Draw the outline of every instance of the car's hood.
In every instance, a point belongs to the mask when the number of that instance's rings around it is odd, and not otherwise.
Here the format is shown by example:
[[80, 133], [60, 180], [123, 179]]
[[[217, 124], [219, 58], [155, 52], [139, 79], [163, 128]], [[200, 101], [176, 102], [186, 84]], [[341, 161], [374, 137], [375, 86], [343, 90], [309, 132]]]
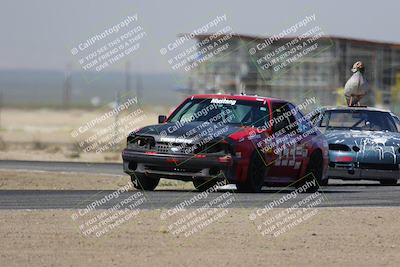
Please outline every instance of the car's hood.
[[[334, 130], [327, 130], [325, 135], [329, 144], [343, 144], [348, 146], [351, 150], [344, 153], [356, 158], [355, 160], [362, 163], [385, 164], [400, 164], [400, 134], [391, 132], [372, 131]], [[334, 161], [335, 157], [343, 154], [343, 152], [335, 150], [329, 150], [330, 159]], [[354, 150], [355, 147], [358, 150]]]
[[344, 130], [328, 130], [324, 132], [329, 144], [341, 144], [361, 146], [389, 146], [400, 147], [400, 133], [377, 131], [366, 131]]
[[225, 138], [235, 133], [245, 131], [245, 128], [238, 126], [230, 124], [222, 124], [198, 122], [190, 122], [185, 124], [175, 123], [167, 123], [147, 126], [133, 133], [137, 135], [142, 135], [153, 136], [156, 142], [187, 143], [195, 143], [205, 139], [210, 140], [221, 138]]

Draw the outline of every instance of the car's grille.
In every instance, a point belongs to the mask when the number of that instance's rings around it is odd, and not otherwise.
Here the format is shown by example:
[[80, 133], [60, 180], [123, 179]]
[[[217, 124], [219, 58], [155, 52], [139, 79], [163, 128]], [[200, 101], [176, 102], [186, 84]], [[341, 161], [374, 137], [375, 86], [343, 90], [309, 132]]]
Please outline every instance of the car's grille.
[[142, 150], [151, 151], [155, 151], [159, 153], [178, 154], [190, 154], [217, 153], [221, 152], [224, 153], [228, 153], [228, 146], [223, 142], [209, 142], [205, 144], [195, 144], [177, 143], [159, 142], [155, 142], [154, 138], [150, 136], [129, 136], [127, 141], [128, 143], [128, 148]]
[[157, 142], [155, 146], [156, 151], [160, 153], [170, 153], [185, 154], [189, 154], [193, 153], [191, 148], [192, 146], [192, 144], [172, 143], [161, 142]]
[[170, 172], [189, 173], [197, 173], [201, 171], [201, 169], [195, 168], [182, 168], [178, 166], [164, 167], [166, 166], [156, 166], [148, 165], [150, 166], [145, 166], [146, 169], [154, 171]]
[[399, 168], [397, 164], [389, 164], [371, 163], [359, 163], [359, 168], [363, 169], [367, 169], [384, 170], [399, 170]]
[[168, 153], [170, 150], [170, 146], [163, 144], [158, 144], [157, 142], [156, 146], [156, 150], [161, 153]]

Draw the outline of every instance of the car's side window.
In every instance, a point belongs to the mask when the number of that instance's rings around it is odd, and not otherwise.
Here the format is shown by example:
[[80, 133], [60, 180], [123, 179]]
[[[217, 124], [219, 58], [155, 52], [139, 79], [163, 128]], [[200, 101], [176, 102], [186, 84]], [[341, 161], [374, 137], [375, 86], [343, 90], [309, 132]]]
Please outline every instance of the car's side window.
[[[280, 131], [283, 129], [289, 129], [290, 124], [294, 122], [295, 120], [296, 119], [292, 116], [294, 115], [287, 116], [288, 112], [290, 112], [290, 107], [288, 103], [274, 103], [272, 104], [273, 122], [274, 120], [273, 127], [273, 131], [276, 132]], [[286, 130], [283, 131], [286, 132]]]
[[311, 127], [315, 126], [318, 127], [325, 127], [327, 122], [328, 116], [324, 115], [327, 113], [325, 110], [320, 110], [318, 111], [316, 110], [309, 114], [312, 114], [311, 118], [310, 116], [309, 119], [310, 123], [312, 124]]
[[329, 123], [330, 115], [332, 113], [328, 112], [324, 112], [322, 115], [322, 119], [321, 117], [320, 120], [319, 127], [327, 127], [328, 123]]
[[318, 126], [319, 126], [319, 125], [321, 121], [322, 116], [323, 116], [322, 112], [318, 112], [314, 114], [310, 119], [310, 121], [314, 124], [312, 125]]
[[397, 116], [393, 116], [393, 120], [394, 119], [397, 130], [397, 132], [400, 132], [400, 120]]
[[[297, 128], [297, 132], [301, 134], [301, 133], [305, 133], [310, 130], [311, 130], [313, 126], [311, 124], [309, 120], [305, 118], [303, 114], [298, 110], [295, 112], [294, 113], [294, 117], [296, 121]], [[289, 104], [290, 109], [292, 110], [296, 110], [296, 107], [291, 104]]]

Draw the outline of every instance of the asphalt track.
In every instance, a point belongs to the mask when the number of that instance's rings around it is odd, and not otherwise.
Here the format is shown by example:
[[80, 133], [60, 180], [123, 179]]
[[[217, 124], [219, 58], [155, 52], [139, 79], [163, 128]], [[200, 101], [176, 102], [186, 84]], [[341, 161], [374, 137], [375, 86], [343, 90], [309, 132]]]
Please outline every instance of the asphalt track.
[[[106, 202], [98, 207], [102, 209], [113, 207], [122, 200], [130, 197], [138, 191], [130, 191], [122, 193], [117, 197], [109, 197], [114, 191], [108, 190], [104, 191], [98, 190], [0, 190], [0, 209], [84, 209], [89, 204], [101, 199], [108, 198]], [[262, 193], [254, 194], [238, 194], [230, 187], [225, 187], [214, 193], [209, 194], [207, 198], [199, 198], [199, 192], [195, 192], [180, 190], [160, 190], [144, 193], [144, 202], [137, 208], [144, 209], [170, 209], [194, 199], [197, 200], [185, 207], [194, 208], [201, 207], [212, 200], [230, 192], [234, 198], [233, 202], [227, 207], [234, 208], [250, 208], [263, 207], [272, 202], [285, 198], [286, 200], [278, 207], [289, 207], [311, 194], [300, 194], [295, 198], [287, 199], [288, 193], [294, 192], [292, 188], [275, 187], [265, 188]], [[329, 185], [320, 189], [323, 200], [319, 206], [324, 207], [400, 207], [400, 186], [382, 186], [375, 182], [359, 181], [355, 182], [335, 180], [331, 180]], [[121, 164], [109, 163], [95, 163], [24, 161], [0, 161], [0, 169], [15, 170], [31, 170], [55, 172], [54, 179], [58, 179], [56, 173], [62, 172], [84, 173], [94, 173], [116, 175], [123, 175]]]

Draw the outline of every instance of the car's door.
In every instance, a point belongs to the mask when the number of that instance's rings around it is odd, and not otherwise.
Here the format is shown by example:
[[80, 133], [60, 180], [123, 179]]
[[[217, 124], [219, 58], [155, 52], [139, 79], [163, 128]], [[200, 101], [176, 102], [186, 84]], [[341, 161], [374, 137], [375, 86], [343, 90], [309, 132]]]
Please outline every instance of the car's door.
[[296, 108], [291, 104], [287, 102], [281, 102], [277, 103], [272, 103], [273, 123], [272, 129], [275, 136], [272, 141], [274, 142], [272, 161], [268, 172], [268, 176], [273, 177], [289, 177], [293, 178], [298, 176], [300, 169], [303, 150], [299, 145], [300, 137], [296, 123], [296, 118], [293, 114], [292, 110], [296, 110]]
[[[306, 118], [299, 110], [294, 116], [297, 122], [297, 129], [298, 139], [296, 143], [296, 169], [300, 171], [300, 169], [305, 159], [311, 155], [308, 154], [312, 147], [314, 142], [316, 141], [315, 138], [322, 138], [319, 134], [318, 127], [314, 126], [312, 122]], [[321, 114], [319, 116], [321, 119]], [[298, 174], [301, 172], [297, 173]]]

